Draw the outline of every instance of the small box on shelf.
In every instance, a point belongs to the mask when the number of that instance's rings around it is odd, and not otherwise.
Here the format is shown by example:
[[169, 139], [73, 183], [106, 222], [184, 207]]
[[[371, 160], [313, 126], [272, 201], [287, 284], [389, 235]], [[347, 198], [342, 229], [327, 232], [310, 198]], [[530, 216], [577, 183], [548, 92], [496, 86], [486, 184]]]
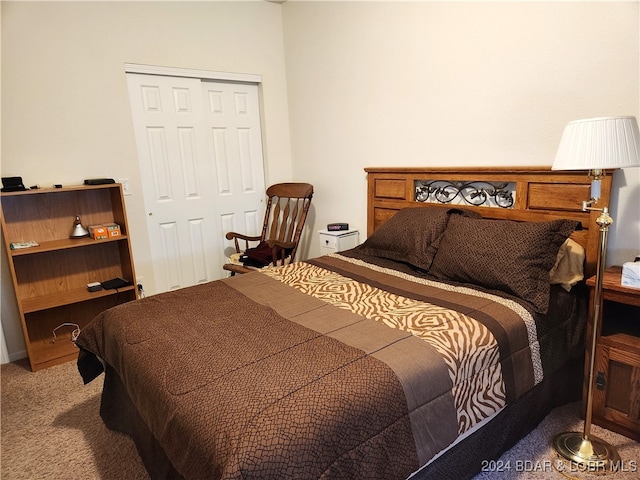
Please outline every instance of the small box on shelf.
[[102, 240], [121, 236], [121, 228], [119, 224], [113, 223], [106, 224], [92, 225], [88, 227], [91, 238], [98, 240]]
[[107, 228], [103, 225], [92, 225], [88, 227], [88, 228], [90, 235], [94, 240], [98, 240], [107, 239], [108, 237]]
[[109, 238], [118, 237], [121, 235], [121, 229], [119, 225], [115, 223], [109, 223], [111, 224], [106, 224], [104, 225], [107, 231], [107, 234]]

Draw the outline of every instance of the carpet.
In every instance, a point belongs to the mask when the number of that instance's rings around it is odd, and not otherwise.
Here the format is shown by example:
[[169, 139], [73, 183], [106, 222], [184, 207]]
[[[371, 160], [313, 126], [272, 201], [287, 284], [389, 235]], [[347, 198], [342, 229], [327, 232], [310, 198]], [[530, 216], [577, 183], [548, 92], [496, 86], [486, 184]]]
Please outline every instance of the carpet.
[[[83, 385], [74, 361], [36, 372], [30, 372], [26, 359], [1, 366], [1, 411], [0, 478], [8, 480], [148, 480], [148, 476], [137, 454], [134, 444], [127, 436], [107, 429], [99, 417], [100, 394], [102, 386], [102, 376], [87, 386]], [[485, 471], [477, 475], [474, 480], [601, 478], [584, 472], [567, 470], [562, 474], [554, 469], [557, 461], [549, 443], [555, 434], [565, 431], [581, 431], [580, 403], [571, 403], [555, 410], [540, 423], [537, 428], [495, 462], [488, 462], [483, 466]], [[593, 425], [592, 433], [617, 447], [622, 459], [620, 471], [606, 477], [616, 480], [640, 479], [640, 443]]]

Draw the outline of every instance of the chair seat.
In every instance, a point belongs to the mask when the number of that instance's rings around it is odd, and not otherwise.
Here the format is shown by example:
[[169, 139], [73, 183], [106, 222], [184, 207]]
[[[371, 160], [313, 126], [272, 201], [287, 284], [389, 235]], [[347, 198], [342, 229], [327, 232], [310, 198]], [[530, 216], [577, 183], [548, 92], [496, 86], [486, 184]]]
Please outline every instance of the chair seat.
[[232, 273], [232, 275], [238, 273], [238, 274], [242, 274], [249, 273], [256, 270], [255, 268], [250, 268], [245, 266], [241, 264], [240, 265], [232, 263], [228, 263], [223, 265], [223, 269]]
[[[234, 253], [229, 256], [229, 263], [223, 265], [223, 270], [229, 271], [233, 274], [237, 273], [242, 274], [269, 268], [273, 268], [273, 262], [264, 267], [258, 267], [246, 266], [239, 260], [243, 253]], [[291, 257], [289, 256], [285, 258], [284, 263], [286, 265], [291, 263]], [[278, 265], [279, 266], [283, 264], [281, 261], [277, 261]]]

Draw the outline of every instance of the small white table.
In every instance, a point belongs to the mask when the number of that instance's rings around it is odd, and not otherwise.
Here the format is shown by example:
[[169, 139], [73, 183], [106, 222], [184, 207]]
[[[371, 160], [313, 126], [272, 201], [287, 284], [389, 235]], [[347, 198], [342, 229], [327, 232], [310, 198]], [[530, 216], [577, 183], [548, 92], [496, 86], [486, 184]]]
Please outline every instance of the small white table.
[[318, 231], [319, 235], [321, 255], [325, 255], [350, 249], [356, 247], [359, 243], [359, 233], [357, 229], [342, 230], [336, 231], [330, 231], [325, 229]]

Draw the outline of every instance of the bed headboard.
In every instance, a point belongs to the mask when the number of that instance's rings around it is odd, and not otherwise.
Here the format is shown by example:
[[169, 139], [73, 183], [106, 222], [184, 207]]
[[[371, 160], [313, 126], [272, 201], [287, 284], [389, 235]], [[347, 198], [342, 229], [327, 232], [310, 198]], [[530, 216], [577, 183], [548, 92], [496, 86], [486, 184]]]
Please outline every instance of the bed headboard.
[[[586, 254], [585, 276], [594, 275], [596, 266], [599, 230], [595, 222], [599, 212], [582, 212], [582, 202], [590, 198], [590, 181], [586, 171], [553, 171], [548, 167], [472, 167], [450, 168], [406, 167], [371, 167], [365, 169], [368, 175], [368, 193], [367, 234], [369, 235], [400, 209], [407, 207], [427, 207], [445, 204], [456, 204], [477, 210], [486, 218], [526, 221], [546, 221], [564, 218], [581, 221], [583, 229], [573, 233], [571, 237], [585, 248]], [[612, 175], [614, 171], [607, 171], [601, 185], [601, 199], [593, 207], [609, 205]]]

